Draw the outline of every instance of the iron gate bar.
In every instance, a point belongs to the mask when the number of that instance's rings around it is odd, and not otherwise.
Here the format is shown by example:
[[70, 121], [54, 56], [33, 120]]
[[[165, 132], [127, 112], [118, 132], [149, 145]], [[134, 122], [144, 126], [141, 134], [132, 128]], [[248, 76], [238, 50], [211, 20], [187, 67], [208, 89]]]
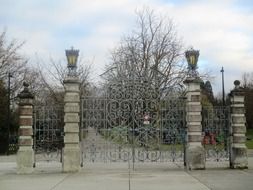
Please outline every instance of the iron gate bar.
[[[178, 96], [174, 98], [170, 97], [163, 97], [159, 96], [156, 88], [146, 81], [119, 81], [121, 82], [110, 85], [106, 95], [99, 97], [83, 97], [81, 103], [81, 114], [82, 158], [82, 163], [89, 161], [95, 162], [96, 161], [108, 162], [123, 161], [141, 162], [147, 161], [151, 162], [166, 161], [184, 161], [184, 152], [186, 140], [185, 117], [185, 108], [184, 99], [180, 99]], [[83, 139], [84, 131], [86, 136]]]
[[55, 106], [50, 105], [35, 105], [34, 108], [34, 139], [33, 137], [34, 142], [34, 146], [35, 156], [34, 161], [35, 159], [34, 167], [37, 160], [46, 161], [56, 161], [56, 160], [60, 161], [62, 160], [61, 155], [62, 157], [61, 153], [63, 145], [63, 139], [64, 119], [63, 121], [64, 111], [63, 106], [59, 105]]
[[228, 106], [204, 106], [202, 109], [202, 116], [203, 140], [202, 142], [204, 147], [206, 151], [206, 160], [209, 161], [228, 161], [230, 158], [230, 143], [231, 145], [230, 138], [231, 133], [230, 130], [230, 107]]

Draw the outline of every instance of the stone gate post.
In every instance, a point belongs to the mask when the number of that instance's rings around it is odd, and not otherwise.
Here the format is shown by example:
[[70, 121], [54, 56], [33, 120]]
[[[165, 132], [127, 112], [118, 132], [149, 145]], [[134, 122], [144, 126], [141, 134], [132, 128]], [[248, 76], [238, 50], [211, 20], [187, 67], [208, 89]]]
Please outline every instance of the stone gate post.
[[24, 82], [23, 84], [24, 86], [24, 90], [18, 95], [19, 99], [19, 139], [18, 144], [19, 142], [19, 149], [17, 153], [17, 173], [20, 174], [28, 174], [33, 172], [34, 157], [33, 142], [33, 127], [32, 129], [33, 123], [33, 100], [34, 96], [29, 92], [28, 88], [28, 84]]
[[234, 83], [235, 87], [231, 92], [230, 94], [231, 108], [231, 117], [232, 137], [231, 160], [230, 163], [231, 168], [238, 168], [243, 169], [248, 167], [247, 150], [245, 143], [246, 139], [245, 135], [246, 131], [246, 125], [245, 127], [246, 120], [245, 116], [244, 97], [244, 93], [241, 87], [240, 88], [240, 83], [237, 79]]
[[187, 88], [186, 99], [187, 97], [186, 104], [186, 114], [187, 136], [186, 157], [186, 165], [187, 169], [205, 169], [205, 151], [202, 145], [202, 127], [201, 120], [202, 122], [201, 109], [202, 111], [201, 102], [200, 80], [198, 77], [189, 77], [183, 82], [186, 84]]
[[67, 77], [64, 81], [65, 94], [64, 101], [64, 124], [65, 122], [64, 129], [64, 139], [63, 160], [63, 172], [75, 172], [79, 171], [80, 167], [80, 155], [79, 134], [79, 125], [80, 121], [79, 117], [80, 107], [80, 85], [79, 80], [77, 76], [67, 76]]

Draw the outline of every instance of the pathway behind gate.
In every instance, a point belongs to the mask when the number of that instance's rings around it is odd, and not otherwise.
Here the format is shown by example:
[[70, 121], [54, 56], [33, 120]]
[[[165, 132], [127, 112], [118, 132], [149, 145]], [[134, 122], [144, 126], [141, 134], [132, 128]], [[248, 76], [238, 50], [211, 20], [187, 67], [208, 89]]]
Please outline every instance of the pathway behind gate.
[[[87, 165], [78, 173], [71, 174], [61, 173], [61, 166], [58, 162], [42, 163], [38, 163], [37, 167], [33, 175], [17, 175], [16, 172], [15, 156], [0, 156], [0, 190], [82, 190], [164, 190], [172, 189], [189, 190], [253, 190], [253, 157], [249, 157], [249, 170], [234, 170], [217, 168], [199, 171], [188, 171], [178, 168], [178, 166], [172, 163], [144, 163], [136, 166], [135, 170], [129, 170], [127, 163], [117, 163], [107, 164], [95, 163]], [[129, 181], [129, 171], [130, 171], [130, 184]]]

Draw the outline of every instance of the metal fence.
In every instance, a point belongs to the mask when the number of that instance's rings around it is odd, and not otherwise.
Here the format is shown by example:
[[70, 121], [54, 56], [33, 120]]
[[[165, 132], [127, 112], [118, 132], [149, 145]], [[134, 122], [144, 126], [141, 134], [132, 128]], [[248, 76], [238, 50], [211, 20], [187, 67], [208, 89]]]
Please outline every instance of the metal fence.
[[63, 139], [64, 119], [63, 121], [64, 115], [63, 106], [41, 105], [43, 106], [39, 105], [38, 106], [34, 106], [34, 126], [33, 124], [34, 130], [34, 145], [35, 157], [35, 161], [61, 161], [61, 153], [63, 145]]
[[147, 162], [161, 162], [168, 161], [177, 162], [175, 161], [184, 162], [184, 152], [186, 135], [185, 124], [185, 112], [184, 99], [168, 97], [161, 97], [155, 88], [147, 82], [139, 81], [135, 81], [131, 83], [127, 82], [117, 83], [109, 86], [105, 95], [98, 97], [83, 97], [81, 105], [81, 128], [82, 150], [82, 162], [116, 162], [120, 161]]
[[203, 138], [202, 143], [206, 151], [206, 160], [209, 161], [220, 161], [229, 160], [231, 139], [230, 141], [231, 136], [230, 123], [230, 107], [218, 106], [211, 106], [207, 107], [202, 107], [202, 120]]

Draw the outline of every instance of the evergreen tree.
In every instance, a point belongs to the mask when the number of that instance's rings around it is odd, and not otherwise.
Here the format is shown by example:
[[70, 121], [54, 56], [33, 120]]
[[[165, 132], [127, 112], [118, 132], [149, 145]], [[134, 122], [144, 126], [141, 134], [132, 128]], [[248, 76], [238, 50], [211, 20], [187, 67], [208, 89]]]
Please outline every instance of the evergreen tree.
[[0, 153], [5, 153], [7, 151], [8, 139], [7, 119], [8, 101], [8, 96], [7, 91], [4, 86], [4, 84], [2, 80], [0, 80]]
[[212, 88], [210, 81], [205, 81], [207, 82], [201, 81], [200, 85], [201, 91], [202, 97], [201, 95], [201, 100], [202, 106], [213, 106], [214, 102], [214, 98]]
[[215, 102], [214, 101], [214, 97], [211, 83], [209, 82], [211, 81], [206, 81], [204, 85], [204, 91], [205, 95], [206, 95], [211, 103]]

